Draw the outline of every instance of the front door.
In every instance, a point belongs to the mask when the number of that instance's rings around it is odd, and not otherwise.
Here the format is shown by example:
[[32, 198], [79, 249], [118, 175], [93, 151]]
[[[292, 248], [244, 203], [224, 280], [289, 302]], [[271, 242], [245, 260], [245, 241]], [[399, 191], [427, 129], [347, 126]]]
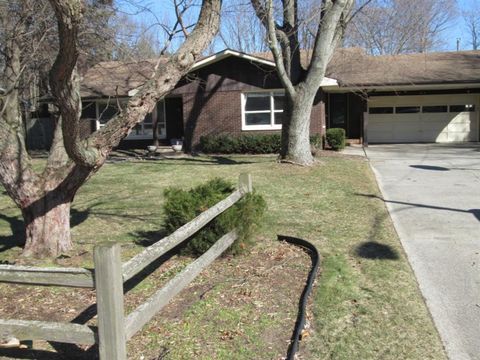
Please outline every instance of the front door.
[[168, 137], [171, 139], [182, 139], [184, 135], [183, 114], [183, 102], [181, 97], [170, 97], [165, 100], [165, 107], [166, 129], [168, 133]]
[[347, 120], [348, 116], [347, 109], [347, 94], [329, 94], [329, 128], [342, 128], [347, 132]]

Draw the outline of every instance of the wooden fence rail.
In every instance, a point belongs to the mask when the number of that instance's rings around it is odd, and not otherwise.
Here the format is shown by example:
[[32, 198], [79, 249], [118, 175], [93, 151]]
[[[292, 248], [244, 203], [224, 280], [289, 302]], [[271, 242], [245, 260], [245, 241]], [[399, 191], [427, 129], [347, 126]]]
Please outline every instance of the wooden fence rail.
[[21, 284], [42, 285], [49, 285], [84, 288], [94, 288], [94, 283], [93, 270], [81, 268], [46, 268], [10, 265], [0, 265], [0, 282], [5, 282]]
[[223, 236], [205, 253], [186, 267], [183, 271], [172, 279], [145, 302], [126, 317], [124, 311], [124, 283], [139, 273], [157, 259], [190, 237], [219, 215], [232, 206], [253, 189], [251, 175], [242, 173], [239, 178], [238, 189], [221, 201], [172, 233], [149, 247], [122, 265], [120, 254], [120, 245], [108, 242], [97, 245], [94, 249], [94, 269], [72, 268], [43, 268], [8, 265], [0, 265], [0, 282], [85, 288], [95, 288], [97, 295], [98, 328], [80, 324], [17, 320], [0, 320], [1, 336], [12, 336], [20, 340], [41, 340], [90, 345], [99, 343], [100, 360], [126, 360], [126, 342], [139, 331], [175, 296], [192, 282], [196, 277], [228, 248], [238, 238], [235, 230]]

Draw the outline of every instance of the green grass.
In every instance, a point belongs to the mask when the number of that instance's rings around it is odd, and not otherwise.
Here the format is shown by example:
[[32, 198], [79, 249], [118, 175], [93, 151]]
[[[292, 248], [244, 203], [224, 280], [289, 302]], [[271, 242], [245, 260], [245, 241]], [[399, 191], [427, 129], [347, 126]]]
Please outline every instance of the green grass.
[[[258, 247], [264, 249], [275, 246], [276, 234], [283, 234], [308, 239], [317, 245], [322, 257], [321, 271], [314, 291], [312, 308], [313, 316], [311, 335], [300, 348], [307, 359], [444, 359], [445, 355], [383, 202], [367, 195], [380, 195], [367, 162], [351, 158], [329, 157], [321, 158], [321, 164], [308, 168], [277, 164], [274, 157], [231, 157], [227, 158], [201, 157], [183, 160], [169, 160], [150, 162], [107, 164], [79, 191], [73, 206], [73, 237], [76, 247], [69, 264], [91, 265], [91, 248], [97, 241], [109, 240], [123, 243], [122, 255], [126, 258], [143, 249], [138, 243], [159, 238], [158, 231], [162, 225], [163, 188], [173, 185], [188, 188], [219, 176], [235, 182], [241, 172], [251, 172], [255, 189], [266, 198], [268, 206], [265, 224], [257, 233]], [[163, 347], [169, 347], [167, 359], [277, 359], [279, 354], [285, 354], [288, 344], [273, 343], [263, 334], [272, 328], [287, 326], [279, 314], [271, 316], [268, 309], [255, 307], [249, 302], [232, 309], [221, 301], [221, 291], [228, 289], [229, 283], [224, 281], [204, 298], [195, 302], [175, 321], [149, 326], [141, 336], [143, 348], [158, 354]], [[19, 212], [6, 196], [0, 196], [0, 245], [12, 242], [10, 224], [17, 221]], [[394, 255], [392, 259], [373, 259], [359, 256], [357, 247], [370, 242], [381, 244]], [[21, 249], [14, 247], [0, 253], [0, 260], [13, 260], [19, 256]], [[294, 319], [297, 307], [294, 303], [288, 316]], [[141, 289], [152, 291], [148, 283]], [[246, 321], [253, 316], [257, 321]], [[293, 322], [288, 322], [289, 332]]]

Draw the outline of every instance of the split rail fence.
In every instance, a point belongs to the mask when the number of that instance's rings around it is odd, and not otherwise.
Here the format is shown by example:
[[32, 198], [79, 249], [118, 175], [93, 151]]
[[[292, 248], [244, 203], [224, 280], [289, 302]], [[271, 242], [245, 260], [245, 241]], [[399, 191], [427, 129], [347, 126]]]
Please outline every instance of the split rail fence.
[[238, 189], [191, 221], [122, 264], [119, 244], [110, 242], [102, 243], [94, 247], [94, 269], [74, 268], [46, 268], [5, 265], [0, 265], [0, 282], [22, 284], [56, 286], [83, 288], [92, 288], [96, 289], [98, 322], [97, 327], [71, 323], [67, 323], [0, 319], [0, 328], [3, 334], [22, 340], [41, 340], [88, 345], [99, 344], [100, 360], [126, 360], [126, 342], [145, 326], [168, 302], [191, 282], [204, 269], [223, 253], [237, 238], [237, 233], [233, 231], [221, 237], [208, 251], [191, 263], [179, 274], [132, 312], [126, 316], [124, 310], [124, 283], [131, 279], [163, 255], [187, 239], [223, 212], [232, 206], [252, 190], [252, 180], [250, 174], [240, 174]]

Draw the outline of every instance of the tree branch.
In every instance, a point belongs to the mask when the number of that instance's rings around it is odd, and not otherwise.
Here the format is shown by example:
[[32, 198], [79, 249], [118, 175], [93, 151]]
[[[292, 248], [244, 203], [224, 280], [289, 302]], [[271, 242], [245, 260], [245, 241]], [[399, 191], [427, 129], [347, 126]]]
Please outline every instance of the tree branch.
[[198, 22], [188, 37], [175, 54], [168, 58], [164, 64], [159, 62], [153, 77], [141, 87], [136, 95], [131, 98], [123, 110], [115, 117], [107, 122], [104, 127], [90, 136], [87, 141], [100, 151], [101, 155], [99, 163], [103, 162], [108, 154], [130, 131], [136, 124], [142, 121], [148, 113], [152, 112], [158, 101], [174, 88], [179, 80], [188, 73], [191, 68], [218, 31], [222, 0], [203, 0]]
[[88, 168], [92, 168], [97, 164], [99, 157], [99, 152], [93, 147], [89, 147], [86, 142], [80, 140], [80, 126], [79, 121], [81, 114], [81, 103], [79, 77], [76, 70], [76, 66], [79, 53], [77, 46], [79, 27], [84, 9], [83, 4], [81, 0], [49, 0], [54, 9], [58, 24], [59, 40], [59, 50], [55, 61], [50, 72], [50, 83], [52, 94], [56, 101], [62, 118], [62, 128], [65, 148], [70, 158], [78, 164]]
[[339, 31], [338, 27], [344, 14], [348, 14], [354, 4], [354, 0], [338, 0], [334, 1], [326, 1], [325, 6], [322, 12], [321, 20], [319, 24], [311, 60], [306, 80], [307, 86], [317, 89], [322, 81], [325, 71], [325, 70], [342, 35]]
[[251, 0], [252, 5], [259, 19], [264, 25], [267, 31], [268, 39], [268, 45], [272, 52], [277, 67], [277, 71], [281, 82], [287, 92], [291, 98], [295, 97], [296, 91], [294, 86], [289, 77], [289, 73], [286, 68], [283, 55], [281, 51], [281, 47], [276, 36], [282, 36], [279, 28], [275, 23], [274, 17], [273, 0], [266, 0], [266, 6], [264, 7], [259, 0]]

